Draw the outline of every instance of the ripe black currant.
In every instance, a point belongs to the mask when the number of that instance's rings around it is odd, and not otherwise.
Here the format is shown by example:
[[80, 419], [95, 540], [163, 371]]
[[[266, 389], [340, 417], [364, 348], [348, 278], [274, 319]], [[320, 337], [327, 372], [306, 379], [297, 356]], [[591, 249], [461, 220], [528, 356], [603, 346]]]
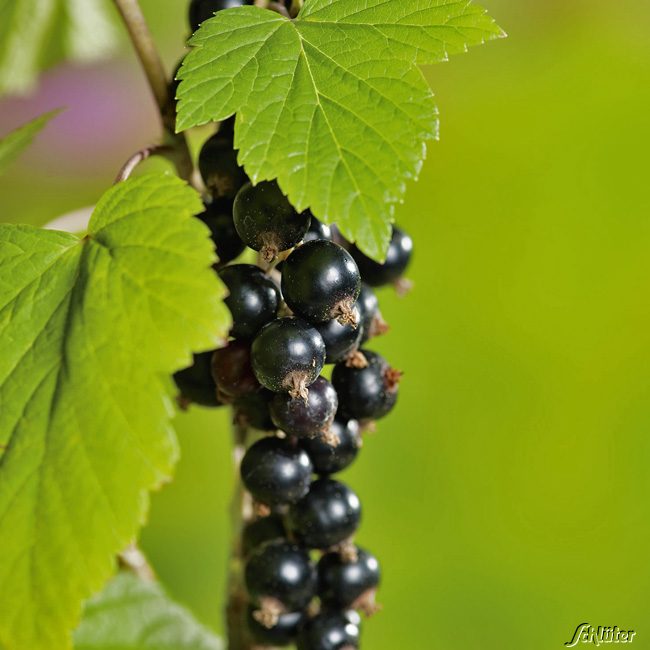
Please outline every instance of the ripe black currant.
[[301, 499], [309, 490], [313, 468], [307, 453], [295, 443], [289, 440], [275, 437], [267, 437], [256, 442], [248, 449], [241, 463], [241, 477], [246, 488], [258, 502], [268, 505], [278, 505], [294, 503]]
[[360, 627], [361, 623], [359, 615], [353, 611], [344, 612], [325, 609], [305, 624], [301, 630], [297, 644], [297, 650], [355, 650], [359, 648], [360, 638]]
[[248, 606], [246, 622], [249, 631], [254, 640], [265, 647], [282, 647], [290, 645], [295, 642], [299, 631], [305, 617], [304, 612], [295, 612], [279, 615], [277, 621], [273, 627], [269, 628], [261, 624], [255, 617], [256, 608], [252, 606]]
[[311, 219], [309, 211], [298, 213], [291, 205], [280, 189], [276, 182], [262, 182], [255, 186], [250, 183], [245, 184], [238, 193], [234, 204], [233, 213], [235, 226], [240, 237], [250, 248], [260, 252], [265, 260], [269, 262], [273, 261], [280, 252], [291, 248], [300, 242], [308, 231]]
[[301, 440], [301, 445], [307, 452], [311, 460], [316, 474], [323, 475], [330, 475], [341, 471], [349, 466], [355, 459], [362, 445], [359, 423], [355, 420], [345, 422], [335, 418], [330, 429], [330, 438], [338, 440], [335, 446], [320, 438], [313, 438]]
[[294, 313], [316, 323], [320, 323], [336, 318], [343, 324], [357, 325], [353, 308], [359, 294], [361, 285], [359, 270], [350, 254], [338, 245], [326, 240], [314, 240], [299, 247], [291, 253], [284, 263], [282, 271], [282, 291], [285, 301]]
[[248, 556], [253, 550], [267, 542], [286, 538], [286, 531], [282, 517], [277, 514], [271, 514], [257, 519], [245, 525], [242, 534], [242, 550], [244, 557]]
[[217, 387], [211, 372], [211, 362], [213, 351], [194, 355], [192, 365], [185, 369], [178, 372], [174, 375], [174, 380], [180, 392], [179, 401], [183, 407], [193, 403], [208, 407], [217, 407], [224, 403], [217, 397]]
[[364, 368], [351, 367], [342, 362], [335, 366], [332, 375], [332, 382], [339, 397], [339, 415], [346, 418], [361, 420], [378, 419], [389, 413], [397, 402], [398, 385], [402, 373], [391, 368], [382, 356], [374, 352], [361, 350], [369, 364]]
[[256, 391], [235, 400], [234, 405], [234, 417], [238, 424], [243, 427], [251, 427], [258, 430], [268, 432], [277, 430], [270, 416], [270, 403], [274, 394], [263, 388], [261, 388]]
[[330, 382], [320, 376], [309, 388], [307, 400], [293, 398], [289, 395], [284, 393], [277, 393], [271, 403], [270, 410], [272, 418], [277, 427], [288, 434], [303, 437], [327, 437], [338, 408], [338, 400], [336, 392]]
[[218, 133], [207, 140], [200, 151], [198, 165], [207, 189], [214, 198], [224, 198], [234, 199], [240, 189], [248, 180], [243, 168], [237, 163], [237, 153], [233, 148], [232, 139], [228, 134]]
[[397, 227], [393, 227], [393, 231], [387, 254], [386, 261], [382, 264], [367, 257], [356, 247], [351, 248], [351, 252], [358, 265], [363, 281], [373, 287], [377, 287], [392, 283], [400, 279], [408, 266], [413, 252], [413, 242], [409, 235]]
[[374, 337], [384, 334], [388, 331], [389, 327], [383, 318], [379, 309], [379, 302], [374, 290], [365, 284], [362, 284], [361, 292], [357, 301], [357, 307], [360, 313], [360, 328], [363, 330], [360, 342], [362, 344]]
[[337, 320], [330, 320], [324, 323], [315, 324], [315, 327], [321, 335], [325, 343], [326, 351], [326, 364], [332, 364], [337, 363], [346, 359], [349, 355], [357, 350], [362, 338], [364, 331], [361, 321], [361, 312], [357, 305], [355, 305], [352, 314], [352, 320], [361, 324], [357, 327], [348, 323], [342, 324]]
[[216, 350], [212, 358], [212, 374], [218, 388], [219, 394], [224, 398], [239, 398], [257, 391], [261, 387], [252, 370], [249, 344], [239, 341], [231, 341], [226, 347]]
[[306, 322], [299, 319], [283, 318], [271, 322], [262, 328], [252, 345], [252, 361], [253, 369], [258, 380], [263, 386], [275, 392], [288, 392], [291, 396], [307, 399], [309, 386], [317, 379], [325, 363], [325, 345], [320, 334]]
[[346, 485], [328, 478], [321, 478], [312, 483], [309, 493], [289, 509], [289, 525], [298, 540], [307, 547], [317, 549], [327, 549], [347, 541], [356, 531], [361, 519], [361, 504], [356, 494]]
[[225, 9], [234, 8], [250, 4], [247, 0], [191, 0], [189, 7], [189, 23], [193, 32], [197, 30], [202, 22], [214, 16], [215, 12]]
[[380, 580], [380, 570], [378, 561], [374, 556], [360, 548], [356, 548], [356, 559], [352, 561], [346, 561], [339, 553], [333, 552], [325, 554], [318, 563], [319, 593], [321, 600], [326, 606], [334, 608], [360, 610], [369, 615], [376, 611], [375, 596]]
[[225, 267], [218, 274], [228, 289], [230, 295], [224, 300], [232, 315], [233, 325], [230, 333], [233, 338], [243, 340], [250, 340], [254, 338], [262, 327], [272, 320], [276, 318], [281, 299], [280, 291], [273, 281], [256, 265], [240, 264]]
[[212, 240], [215, 246], [216, 252], [219, 259], [219, 265], [223, 265], [237, 258], [245, 250], [245, 245], [241, 240], [235, 228], [232, 215], [232, 201], [226, 200], [217, 200], [205, 206], [205, 211], [197, 216], [200, 219], [207, 225], [210, 230]]
[[312, 214], [311, 219], [311, 223], [309, 229], [303, 239], [303, 243], [307, 243], [308, 241], [321, 240], [330, 240], [331, 242], [332, 236], [331, 227], [317, 219]]
[[259, 608], [254, 613], [255, 619], [266, 627], [273, 627], [277, 622], [280, 615], [304, 609], [315, 595], [317, 580], [315, 568], [312, 564], [308, 552], [296, 545], [283, 541], [270, 541], [258, 548], [250, 555], [244, 570], [245, 582], [249, 596]]

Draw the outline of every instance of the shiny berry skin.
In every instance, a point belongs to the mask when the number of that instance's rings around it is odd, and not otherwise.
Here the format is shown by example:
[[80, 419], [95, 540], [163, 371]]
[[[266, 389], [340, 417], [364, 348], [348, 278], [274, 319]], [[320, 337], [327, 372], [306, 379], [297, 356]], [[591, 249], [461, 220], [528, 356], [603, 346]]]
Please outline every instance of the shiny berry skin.
[[282, 291], [285, 301], [295, 314], [315, 323], [322, 323], [332, 319], [337, 319], [342, 323], [355, 325], [353, 309], [361, 288], [360, 274], [356, 264], [349, 253], [333, 242], [324, 240], [315, 240], [302, 245], [292, 252], [283, 264], [282, 273]]
[[350, 611], [345, 612], [325, 609], [304, 625], [299, 636], [297, 644], [297, 650], [353, 650], [359, 648], [360, 640], [360, 618], [356, 612]]
[[364, 609], [364, 600], [368, 599], [368, 605], [374, 604], [374, 594], [380, 582], [380, 570], [378, 561], [374, 556], [361, 548], [357, 548], [357, 559], [353, 561], [344, 561], [339, 553], [326, 553], [318, 563], [319, 595], [325, 605], [333, 608], [348, 609]]
[[244, 574], [248, 594], [256, 604], [262, 604], [265, 600], [270, 599], [277, 602], [288, 612], [301, 610], [307, 606], [315, 594], [317, 583], [315, 567], [311, 563], [309, 553], [298, 546], [284, 541], [271, 541], [261, 546], [252, 553], [246, 563]]
[[309, 229], [303, 239], [303, 243], [316, 240], [332, 240], [332, 232], [330, 226], [318, 220], [312, 214], [311, 219], [311, 223]]
[[360, 327], [362, 330], [360, 344], [364, 343], [370, 339], [388, 332], [389, 327], [383, 319], [379, 307], [379, 301], [373, 289], [363, 282], [361, 290], [357, 303], [360, 315]]
[[268, 628], [257, 621], [254, 615], [256, 608], [250, 605], [247, 611], [246, 623], [248, 630], [255, 641], [265, 647], [284, 647], [294, 643], [305, 617], [304, 612], [292, 612], [280, 615], [277, 621], [273, 627]]
[[[350, 324], [342, 324], [337, 320], [329, 320], [328, 322], [316, 324], [315, 327], [321, 335], [325, 343], [326, 351], [326, 364], [332, 364], [345, 360], [348, 355], [358, 349], [364, 332], [363, 326], [360, 324], [356, 327]], [[361, 312], [355, 304], [352, 315], [354, 321], [361, 323]]]
[[324, 342], [319, 332], [303, 320], [290, 318], [283, 318], [271, 322], [262, 329], [252, 344], [252, 366], [258, 381], [269, 390], [280, 393], [287, 392], [293, 397], [308, 398], [308, 387], [317, 379], [324, 365], [326, 353]]
[[189, 23], [193, 32], [197, 30], [202, 22], [213, 17], [216, 12], [221, 10], [239, 7], [249, 4], [246, 0], [191, 0], [189, 8]]
[[216, 350], [212, 358], [212, 374], [218, 388], [220, 395], [231, 398], [239, 398], [259, 390], [260, 386], [253, 372], [250, 357], [250, 347], [248, 343], [237, 341], [231, 341], [226, 347]]
[[270, 409], [271, 417], [278, 428], [288, 434], [301, 437], [318, 437], [329, 430], [337, 411], [338, 405], [338, 400], [336, 392], [330, 382], [320, 376], [310, 385], [307, 400], [293, 398], [289, 394], [280, 393], [275, 395], [271, 403]]
[[269, 541], [286, 539], [286, 531], [282, 517], [277, 514], [271, 514], [265, 517], [261, 517], [247, 524], [244, 528], [242, 534], [242, 550], [244, 557], [248, 556], [253, 550]]
[[241, 477], [246, 488], [258, 502], [268, 505], [280, 505], [298, 502], [309, 490], [313, 469], [310, 459], [306, 452], [292, 441], [275, 437], [268, 437], [255, 442], [247, 451], [241, 463]]
[[234, 412], [237, 422], [244, 427], [251, 427], [258, 430], [268, 432], [275, 431], [276, 427], [270, 417], [270, 403], [274, 394], [264, 388], [260, 388], [255, 392], [244, 396], [235, 400], [234, 405]]
[[250, 340], [254, 338], [262, 327], [276, 318], [281, 299], [280, 291], [273, 281], [257, 266], [248, 264], [239, 264], [225, 267], [218, 273], [221, 279], [227, 287], [229, 294], [224, 301], [231, 313], [233, 322], [230, 334], [233, 338], [241, 340]]
[[338, 440], [338, 445], [332, 445], [321, 438], [313, 438], [300, 441], [301, 446], [306, 450], [312, 462], [316, 474], [325, 476], [337, 473], [348, 467], [355, 460], [362, 445], [359, 423], [354, 419], [347, 422], [335, 419], [330, 429], [330, 436]]
[[399, 228], [393, 226], [393, 231], [387, 254], [386, 261], [382, 264], [372, 260], [355, 247], [351, 248], [351, 253], [358, 265], [363, 281], [371, 286], [378, 287], [393, 283], [402, 277], [411, 260], [413, 249], [413, 243], [411, 237]]
[[255, 186], [250, 183], [245, 184], [238, 193], [234, 203], [233, 212], [235, 226], [240, 237], [250, 248], [260, 252], [266, 261], [271, 262], [281, 252], [291, 248], [301, 241], [309, 229], [311, 218], [309, 211], [298, 213], [291, 205], [280, 189], [276, 182], [262, 182]]
[[391, 368], [382, 356], [374, 352], [361, 350], [369, 365], [365, 368], [348, 367], [345, 363], [340, 363], [335, 366], [332, 375], [332, 382], [339, 397], [339, 415], [345, 418], [361, 420], [378, 419], [388, 414], [397, 402], [398, 385], [401, 373]]
[[217, 200], [207, 205], [204, 212], [196, 216], [207, 225], [210, 230], [213, 243], [219, 260], [219, 264], [225, 264], [237, 258], [245, 250], [245, 245], [241, 240], [235, 228], [232, 215], [232, 202], [227, 200]]
[[237, 153], [233, 148], [232, 140], [228, 134], [218, 133], [207, 139], [200, 152], [198, 163], [201, 174], [207, 189], [214, 199], [225, 198], [234, 199], [240, 189], [248, 180], [244, 171], [237, 161]]
[[343, 484], [328, 478], [322, 478], [312, 483], [309, 493], [297, 503], [291, 506], [289, 513], [289, 525], [298, 540], [307, 547], [315, 549], [327, 549], [343, 542], [352, 536], [356, 530], [361, 520], [361, 506], [359, 498], [350, 488]]
[[211, 372], [211, 363], [213, 352], [207, 352], [199, 354], [193, 356], [193, 364], [189, 367], [176, 373], [174, 376], [175, 383], [180, 392], [181, 400], [208, 407], [216, 407], [223, 404], [217, 395], [217, 387]]

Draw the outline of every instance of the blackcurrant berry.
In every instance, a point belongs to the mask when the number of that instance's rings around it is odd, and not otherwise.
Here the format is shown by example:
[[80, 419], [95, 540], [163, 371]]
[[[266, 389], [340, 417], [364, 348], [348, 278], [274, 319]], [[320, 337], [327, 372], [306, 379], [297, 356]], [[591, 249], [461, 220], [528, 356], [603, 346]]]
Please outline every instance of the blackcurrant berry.
[[235, 200], [233, 212], [235, 226], [242, 240], [252, 249], [260, 252], [265, 260], [269, 262], [273, 261], [280, 252], [291, 248], [301, 241], [309, 228], [311, 219], [309, 211], [298, 213], [291, 205], [280, 189], [276, 182], [262, 182], [255, 186], [250, 183], [245, 184], [238, 193]]
[[216, 350], [212, 359], [212, 373], [220, 394], [225, 398], [239, 398], [257, 391], [261, 387], [252, 370], [249, 344], [239, 341], [231, 341], [226, 347]]
[[318, 331], [301, 319], [283, 318], [271, 322], [262, 329], [252, 344], [252, 361], [253, 369], [258, 380], [263, 386], [275, 392], [288, 392], [291, 396], [307, 399], [309, 386], [317, 379], [325, 363], [325, 345]]
[[381, 418], [391, 411], [397, 401], [398, 385], [402, 373], [391, 368], [382, 356], [374, 352], [361, 350], [368, 364], [365, 368], [350, 367], [344, 363], [340, 363], [335, 366], [332, 375], [332, 382], [339, 397], [339, 414], [345, 418], [361, 420]]
[[[315, 327], [321, 335], [325, 343], [326, 351], [326, 363], [330, 364], [337, 363], [344, 360], [352, 353], [357, 350], [362, 338], [364, 330], [362, 325], [355, 326], [348, 323], [342, 324], [337, 320], [329, 320], [328, 322], [316, 324]], [[361, 317], [359, 308], [355, 304], [352, 314], [353, 320], [360, 323]]]
[[344, 612], [325, 609], [305, 624], [300, 633], [297, 644], [297, 650], [355, 650], [359, 648], [361, 619], [355, 611]]
[[297, 399], [285, 393], [277, 393], [271, 403], [270, 409], [272, 418], [277, 427], [288, 434], [303, 437], [327, 437], [338, 407], [338, 399], [335, 391], [330, 382], [320, 376], [309, 388], [307, 400]]
[[380, 581], [380, 570], [378, 561], [374, 556], [360, 548], [356, 548], [356, 559], [352, 561], [346, 561], [339, 553], [333, 552], [323, 555], [318, 565], [319, 593], [321, 600], [326, 606], [334, 608], [360, 610], [369, 615], [376, 611], [375, 594]]
[[295, 642], [299, 631], [305, 617], [304, 612], [293, 612], [280, 615], [273, 627], [268, 628], [261, 624], [255, 617], [256, 608], [249, 605], [246, 622], [248, 629], [251, 635], [256, 642], [265, 646], [272, 647], [282, 647], [290, 645]]
[[258, 430], [268, 432], [277, 430], [270, 416], [270, 403], [274, 394], [266, 389], [261, 388], [256, 391], [235, 400], [234, 405], [234, 412], [236, 421], [243, 427], [251, 427]]
[[298, 546], [284, 541], [270, 541], [258, 548], [250, 555], [244, 570], [245, 582], [249, 596], [260, 607], [254, 614], [257, 621], [270, 628], [279, 620], [279, 615], [304, 609], [315, 595], [317, 580], [315, 568], [311, 563], [309, 553]]
[[355, 532], [360, 522], [361, 516], [361, 506], [359, 498], [350, 488], [339, 482], [324, 477], [314, 482], [306, 496], [289, 509], [289, 525], [298, 540], [309, 548], [320, 549], [326, 549], [342, 543], [349, 539]]
[[213, 351], [194, 355], [192, 366], [178, 372], [174, 376], [174, 380], [180, 392], [180, 405], [186, 405], [193, 403], [208, 407], [216, 407], [222, 405], [222, 401], [217, 397], [217, 386], [212, 376], [211, 369], [211, 362]]
[[262, 327], [272, 320], [276, 318], [281, 299], [280, 291], [273, 281], [256, 265], [241, 264], [224, 267], [218, 274], [228, 289], [230, 295], [224, 300], [231, 313], [233, 322], [230, 334], [234, 339], [249, 340], [254, 338]]
[[360, 313], [360, 329], [362, 329], [362, 334], [360, 344], [364, 343], [370, 339], [386, 333], [389, 328], [388, 324], [384, 321], [380, 311], [378, 298], [372, 288], [365, 284], [362, 284], [361, 292], [357, 301], [357, 307]]
[[213, 17], [216, 12], [221, 10], [239, 7], [252, 3], [246, 0], [191, 0], [189, 8], [189, 23], [193, 32], [197, 30], [202, 22]]
[[356, 247], [351, 248], [351, 252], [358, 265], [363, 281], [373, 287], [377, 287], [393, 283], [401, 278], [410, 262], [413, 250], [413, 242], [409, 235], [397, 227], [393, 227], [393, 231], [387, 254], [386, 261], [382, 264], [367, 257]]
[[207, 140], [200, 151], [198, 165], [207, 189], [214, 198], [234, 198], [240, 189], [248, 180], [243, 168], [239, 166], [237, 159], [237, 153], [234, 149], [230, 137], [217, 133]]
[[220, 265], [226, 264], [239, 256], [245, 250], [245, 245], [241, 240], [235, 228], [232, 215], [232, 202], [227, 200], [218, 200], [206, 205], [205, 211], [197, 216], [207, 225], [210, 230], [212, 240], [215, 246]]
[[343, 324], [357, 325], [353, 308], [359, 294], [361, 285], [359, 271], [351, 255], [341, 247], [331, 241], [317, 240], [306, 243], [294, 250], [285, 261], [282, 271], [282, 293], [287, 304], [295, 314], [313, 322], [320, 323], [336, 318]]
[[303, 239], [303, 243], [307, 243], [308, 241], [319, 240], [331, 240], [332, 236], [331, 227], [312, 216], [311, 217], [311, 223], [309, 229]]
[[330, 475], [341, 471], [349, 466], [355, 459], [362, 445], [359, 423], [354, 419], [347, 422], [335, 419], [330, 429], [330, 436], [338, 442], [334, 446], [321, 438], [312, 438], [301, 440], [301, 445], [307, 452], [311, 460], [316, 474], [323, 475]]
[[258, 502], [268, 505], [278, 505], [294, 503], [301, 499], [309, 490], [313, 468], [309, 457], [305, 451], [292, 441], [275, 437], [268, 437], [255, 442], [247, 451], [241, 463], [241, 477], [246, 488]]
[[253, 550], [267, 542], [286, 538], [286, 531], [282, 517], [277, 514], [272, 514], [257, 519], [245, 525], [242, 534], [242, 552], [245, 557], [249, 555]]

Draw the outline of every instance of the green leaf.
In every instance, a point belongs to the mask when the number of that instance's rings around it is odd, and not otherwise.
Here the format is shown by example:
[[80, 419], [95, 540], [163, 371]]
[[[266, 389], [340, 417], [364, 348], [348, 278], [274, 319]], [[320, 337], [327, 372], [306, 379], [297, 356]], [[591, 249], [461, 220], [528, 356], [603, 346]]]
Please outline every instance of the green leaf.
[[193, 46], [180, 71], [178, 127], [179, 131], [214, 120], [222, 120], [237, 112], [235, 145], [240, 151], [239, 156], [253, 182], [277, 178], [281, 187], [299, 211], [310, 207], [316, 216], [330, 223], [336, 222], [348, 239], [355, 240], [368, 255], [381, 260], [387, 248], [395, 204], [403, 200], [407, 181], [417, 178], [426, 152], [425, 141], [437, 137], [437, 113], [433, 97], [418, 66], [446, 60], [449, 55], [504, 34], [483, 9], [467, 0], [307, 0], [294, 21], [253, 6], [223, 11], [204, 23], [189, 42]]
[[11, 93], [23, 93], [32, 89], [41, 71], [63, 59], [87, 62], [103, 58], [115, 49], [118, 34], [109, 0], [0, 0], [0, 94]]
[[229, 326], [221, 285], [211, 269], [215, 254], [205, 225], [191, 217], [203, 208], [198, 195], [174, 176], [157, 174], [133, 178], [110, 189], [98, 203], [85, 237], [26, 226], [0, 225], [0, 518], [0, 646], [6, 650], [59, 650], [70, 647], [69, 631], [76, 625], [82, 601], [98, 590], [113, 571], [115, 554], [127, 546], [146, 517], [149, 491], [168, 480], [177, 456], [177, 443], [169, 422], [173, 413], [169, 374], [189, 364], [191, 352], [217, 347]]
[[18, 128], [10, 133], [0, 141], [0, 174], [4, 172], [7, 168], [32, 141], [34, 138], [60, 110], [54, 110], [38, 117]]
[[74, 650], [223, 650], [223, 644], [216, 636], [196, 621], [188, 611], [171, 601], [157, 584], [141, 580], [131, 574], [120, 573], [110, 582], [103, 592], [87, 603], [82, 621], [74, 636]]

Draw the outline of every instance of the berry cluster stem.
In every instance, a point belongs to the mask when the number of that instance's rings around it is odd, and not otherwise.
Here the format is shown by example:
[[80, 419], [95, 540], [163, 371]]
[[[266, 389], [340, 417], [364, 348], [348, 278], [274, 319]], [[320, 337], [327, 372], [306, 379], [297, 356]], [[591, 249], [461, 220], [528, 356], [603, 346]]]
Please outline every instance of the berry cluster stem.
[[121, 16], [137, 54], [158, 108], [163, 128], [165, 146], [155, 153], [165, 154], [173, 163], [182, 179], [192, 181], [193, 166], [185, 135], [175, 133], [175, 112], [173, 98], [169, 93], [169, 81], [165, 72], [163, 64], [143, 13], [137, 0], [114, 0], [117, 9]]
[[243, 579], [242, 531], [246, 520], [250, 518], [250, 511], [252, 507], [249, 496], [244, 489], [239, 476], [239, 468], [246, 449], [248, 430], [234, 418], [232, 427], [233, 435], [233, 459], [234, 489], [230, 509], [231, 539], [231, 548], [228, 563], [228, 575], [225, 612], [228, 643], [228, 650], [255, 650], [247, 634], [245, 620], [247, 608], [247, 599]]

